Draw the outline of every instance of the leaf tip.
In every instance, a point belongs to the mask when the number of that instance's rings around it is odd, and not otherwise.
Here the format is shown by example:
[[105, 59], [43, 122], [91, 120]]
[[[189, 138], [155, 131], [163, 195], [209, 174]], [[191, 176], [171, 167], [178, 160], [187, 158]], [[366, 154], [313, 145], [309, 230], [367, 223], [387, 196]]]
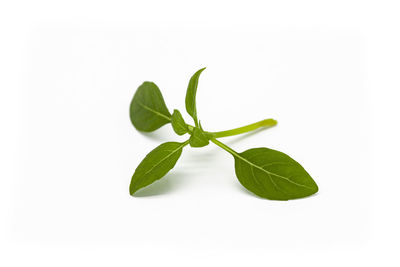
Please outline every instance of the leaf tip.
[[134, 184], [131, 182], [129, 189], [129, 192], [132, 197], [134, 194], [138, 189], [139, 188], [135, 188]]
[[318, 188], [317, 182], [316, 184], [314, 180], [315, 186], [314, 187], [313, 194], [317, 193], [319, 190], [319, 186]]
[[207, 67], [204, 67], [200, 69], [194, 74], [196, 75], [200, 75], [206, 68]]

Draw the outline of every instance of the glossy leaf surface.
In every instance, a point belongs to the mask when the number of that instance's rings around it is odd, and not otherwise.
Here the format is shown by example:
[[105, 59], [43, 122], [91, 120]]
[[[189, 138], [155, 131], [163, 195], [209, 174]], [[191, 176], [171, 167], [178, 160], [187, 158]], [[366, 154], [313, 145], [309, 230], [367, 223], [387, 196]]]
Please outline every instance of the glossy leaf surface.
[[133, 174], [130, 186], [130, 194], [132, 195], [139, 189], [149, 185], [164, 176], [174, 167], [182, 152], [183, 147], [189, 143], [187, 141], [183, 143], [175, 142], [170, 142], [164, 143], [157, 147], [148, 154], [146, 156], [138, 166]]
[[178, 112], [180, 111], [175, 109], [173, 113], [171, 118], [171, 122], [173, 129], [178, 135], [182, 135], [188, 132], [188, 128], [180, 112]]
[[171, 115], [166, 105], [162, 95], [157, 85], [151, 82], [144, 82], [137, 90], [131, 102], [130, 109], [130, 118], [132, 123], [138, 131], [150, 132], [153, 131], [170, 122], [171, 118]]
[[250, 191], [261, 197], [274, 200], [287, 200], [305, 197], [313, 194], [318, 191], [318, 186], [311, 177], [300, 164], [284, 153], [274, 150], [266, 148], [253, 148], [245, 151], [241, 153], [233, 154], [235, 161], [235, 169], [236, 175], [242, 185]]

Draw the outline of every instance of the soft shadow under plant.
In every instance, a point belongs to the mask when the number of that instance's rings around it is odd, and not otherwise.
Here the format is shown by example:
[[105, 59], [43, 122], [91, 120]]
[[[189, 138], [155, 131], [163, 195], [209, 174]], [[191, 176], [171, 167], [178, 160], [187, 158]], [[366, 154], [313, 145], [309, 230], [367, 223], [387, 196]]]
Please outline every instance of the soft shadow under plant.
[[273, 119], [267, 119], [241, 127], [229, 130], [216, 132], [208, 132], [203, 129], [198, 119], [196, 105], [196, 95], [199, 77], [205, 68], [199, 70], [190, 78], [185, 101], [187, 113], [194, 119], [194, 126], [187, 124], [184, 120], [179, 110], [175, 109], [171, 115], [158, 88], [153, 82], [145, 82], [137, 89], [130, 106], [130, 120], [138, 131], [151, 132], [170, 122], [173, 129], [178, 135], [190, 134], [190, 138], [184, 142], [167, 142], [160, 145], [150, 152], [142, 161], [136, 169], [132, 177], [130, 188], [131, 196], [140, 189], [149, 185], [166, 175], [175, 165], [181, 155], [183, 148], [189, 145], [193, 147], [202, 147], [208, 145], [210, 141], [229, 153], [234, 157], [236, 175], [241, 184], [247, 189], [260, 197], [275, 200], [286, 200], [306, 197], [319, 191], [316, 183], [300, 164], [284, 153], [263, 147], [250, 149], [240, 153], [234, 150], [218, 140], [218, 138], [236, 135], [255, 130], [261, 127], [272, 127], [278, 123]]

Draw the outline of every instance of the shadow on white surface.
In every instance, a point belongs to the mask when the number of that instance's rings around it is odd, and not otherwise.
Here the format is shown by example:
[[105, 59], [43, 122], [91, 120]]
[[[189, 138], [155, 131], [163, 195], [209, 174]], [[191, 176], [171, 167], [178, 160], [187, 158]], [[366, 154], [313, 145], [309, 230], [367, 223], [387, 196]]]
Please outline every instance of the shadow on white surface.
[[147, 138], [154, 141], [162, 141], [165, 137], [165, 133], [164, 135], [161, 131], [147, 132], [143, 132], [136, 130], [136, 128], [133, 129], [136, 131], [146, 138]]
[[[285, 200], [272, 200], [263, 198], [249, 191], [239, 183], [237, 183], [236, 186], [237, 189], [242, 193], [249, 196], [250, 197], [254, 197], [261, 200], [269, 201], [286, 202]], [[296, 199], [289, 200], [290, 202], [295, 201], [300, 201], [302, 200], [311, 198], [318, 197], [319, 192], [318, 192], [314, 194], [309, 196]]]
[[139, 190], [134, 196], [135, 197], [150, 197], [160, 195], [167, 194], [173, 191], [181, 185], [185, 177], [187, 178], [187, 173], [185, 172], [178, 172], [172, 171], [171, 173], [159, 180], [148, 186]]

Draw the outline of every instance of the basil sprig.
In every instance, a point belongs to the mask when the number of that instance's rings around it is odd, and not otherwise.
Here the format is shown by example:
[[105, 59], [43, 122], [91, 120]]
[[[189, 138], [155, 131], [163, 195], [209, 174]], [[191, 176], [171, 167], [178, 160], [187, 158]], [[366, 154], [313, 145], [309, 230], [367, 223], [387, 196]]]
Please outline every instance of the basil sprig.
[[240, 153], [234, 150], [218, 140], [218, 138], [236, 135], [252, 131], [261, 127], [272, 127], [278, 123], [273, 119], [268, 119], [230, 130], [215, 132], [204, 131], [198, 119], [196, 104], [196, 97], [199, 78], [205, 67], [195, 73], [191, 78], [188, 85], [185, 101], [187, 113], [193, 118], [194, 126], [186, 123], [179, 110], [175, 109], [172, 115], [169, 111], [158, 87], [153, 82], [144, 82], [135, 93], [130, 106], [130, 120], [137, 130], [147, 132], [153, 131], [170, 122], [173, 129], [178, 135], [190, 134], [190, 138], [183, 143], [175, 142], [167, 142], [160, 145], [150, 152], [142, 161], [136, 169], [132, 177], [130, 187], [130, 194], [134, 195], [136, 191], [151, 184], [164, 176], [173, 168], [180, 157], [185, 146], [198, 147], [208, 146], [210, 141], [229, 153], [233, 156], [235, 164], [235, 173], [240, 183], [248, 190], [260, 197], [273, 200], [286, 200], [306, 197], [316, 193], [318, 189], [317, 184], [300, 164], [284, 153], [263, 147], [250, 149]]

